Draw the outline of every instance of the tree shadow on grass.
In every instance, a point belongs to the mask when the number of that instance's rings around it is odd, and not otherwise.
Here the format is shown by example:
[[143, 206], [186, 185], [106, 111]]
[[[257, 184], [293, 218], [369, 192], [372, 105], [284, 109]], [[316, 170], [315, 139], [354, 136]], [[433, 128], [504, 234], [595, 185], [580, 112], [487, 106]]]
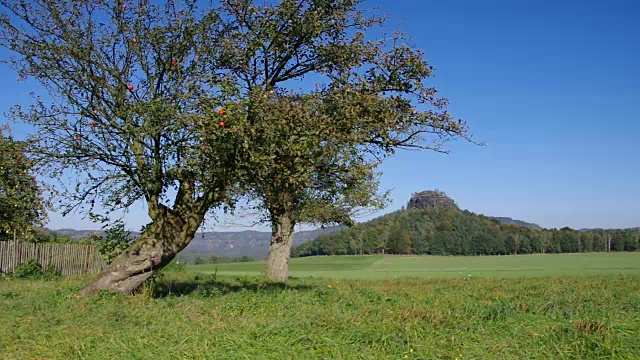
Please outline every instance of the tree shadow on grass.
[[289, 284], [271, 281], [265, 278], [253, 277], [239, 277], [219, 278], [213, 275], [201, 275], [197, 274], [189, 278], [169, 278], [160, 280], [152, 285], [152, 293], [154, 298], [163, 298], [173, 296], [178, 296], [192, 295], [208, 297], [220, 296], [228, 294], [246, 291], [257, 293], [271, 293], [280, 292], [286, 290], [310, 290], [318, 287], [306, 284]]

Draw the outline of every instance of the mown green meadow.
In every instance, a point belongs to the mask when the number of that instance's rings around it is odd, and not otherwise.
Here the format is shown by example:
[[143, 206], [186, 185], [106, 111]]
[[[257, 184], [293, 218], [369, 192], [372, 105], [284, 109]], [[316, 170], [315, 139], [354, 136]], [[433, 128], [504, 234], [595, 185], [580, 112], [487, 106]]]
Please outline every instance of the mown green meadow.
[[[506, 256], [372, 256], [328, 256], [295, 258], [290, 261], [290, 275], [297, 277], [316, 277], [374, 279], [403, 276], [431, 278], [454, 277], [522, 277], [624, 274], [640, 274], [640, 252], [617, 252], [615, 253], [599, 253], [528, 255]], [[221, 275], [260, 275], [266, 270], [266, 261], [257, 262], [222, 264], [215, 265], [211, 264], [189, 266], [190, 271], [205, 273], [217, 273]]]
[[[76, 276], [55, 281], [0, 279], [0, 359], [453, 359], [640, 359], [640, 275], [637, 270], [639, 254], [617, 254], [619, 258], [608, 258], [609, 254], [589, 254], [590, 261], [581, 262], [586, 270], [581, 274], [543, 273], [539, 276], [527, 265], [528, 270], [506, 272], [509, 277], [491, 276], [493, 270], [513, 261], [509, 268], [516, 269], [517, 259], [530, 259], [525, 256], [508, 257], [508, 261], [482, 270], [482, 258], [467, 258], [478, 276], [465, 277], [457, 271], [465, 259], [447, 258], [351, 257], [351, 262], [341, 258], [304, 258], [291, 261], [295, 278], [285, 285], [273, 283], [258, 275], [228, 275], [186, 272], [168, 273], [142, 294], [128, 297], [104, 294], [88, 299], [75, 295], [88, 279]], [[448, 278], [421, 278], [403, 276], [412, 272], [422, 273], [437, 261], [445, 263], [447, 259], [454, 261], [440, 271], [455, 274]], [[388, 278], [368, 279], [361, 275], [373, 268], [388, 268], [400, 268]], [[569, 261], [572, 255], [565, 255], [557, 259], [565, 263], [555, 269], [576, 268], [578, 260]], [[342, 272], [342, 277], [319, 277]], [[258, 272], [261, 264], [231, 264], [257, 267]], [[318, 274], [312, 278], [302, 276], [306, 272]]]

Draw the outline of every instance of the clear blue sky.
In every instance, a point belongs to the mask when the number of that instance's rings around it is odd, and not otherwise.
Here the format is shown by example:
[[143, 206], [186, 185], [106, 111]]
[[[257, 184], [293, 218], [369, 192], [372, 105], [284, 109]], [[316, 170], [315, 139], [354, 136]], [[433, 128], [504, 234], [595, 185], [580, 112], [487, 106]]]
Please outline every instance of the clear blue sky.
[[[366, 7], [379, 7], [382, 12], [391, 14], [390, 31], [397, 25], [412, 35], [416, 45], [425, 51], [427, 60], [436, 68], [435, 86], [451, 101], [451, 113], [468, 120], [476, 139], [486, 142], [484, 148], [462, 143], [451, 143], [452, 154], [447, 155], [419, 152], [401, 152], [383, 165], [383, 188], [392, 188], [393, 204], [378, 215], [404, 206], [412, 192], [436, 188], [444, 191], [456, 200], [461, 208], [488, 215], [507, 216], [535, 223], [545, 227], [623, 227], [640, 226], [640, 66], [640, 1], [540, 1], [475, 1], [377, 0], [365, 2]], [[0, 110], [6, 112], [11, 104], [28, 102], [29, 84], [15, 82], [15, 73], [2, 66], [0, 70]], [[53, 213], [50, 228], [96, 228], [95, 224], [72, 217], [64, 219]], [[143, 209], [134, 209], [127, 220], [131, 228], [138, 228], [146, 220]], [[18, 135], [23, 129], [13, 128]]]

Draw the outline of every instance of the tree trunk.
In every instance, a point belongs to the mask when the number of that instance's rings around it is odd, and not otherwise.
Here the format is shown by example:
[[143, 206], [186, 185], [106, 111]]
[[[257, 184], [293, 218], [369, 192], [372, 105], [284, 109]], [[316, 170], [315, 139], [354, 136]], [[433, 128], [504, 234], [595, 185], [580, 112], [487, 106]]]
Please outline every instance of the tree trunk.
[[114, 259], [114, 261], [99, 273], [97, 277], [81, 291], [81, 295], [89, 296], [101, 290], [113, 292], [132, 293], [140, 289], [143, 284], [155, 271], [159, 270], [169, 263], [176, 255], [180, 251], [186, 247], [194, 237], [197, 230], [204, 216], [190, 216], [180, 217], [165, 208], [130, 247]]
[[267, 277], [274, 280], [283, 282], [288, 280], [289, 263], [291, 248], [294, 238], [294, 224], [288, 215], [281, 216], [278, 216], [272, 225], [272, 234], [267, 265]]

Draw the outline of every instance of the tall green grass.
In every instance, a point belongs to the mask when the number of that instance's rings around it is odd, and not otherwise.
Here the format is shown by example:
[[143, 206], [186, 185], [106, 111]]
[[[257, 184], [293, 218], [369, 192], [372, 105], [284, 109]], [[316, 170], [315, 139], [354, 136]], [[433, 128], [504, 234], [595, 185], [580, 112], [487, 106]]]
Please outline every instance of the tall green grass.
[[90, 299], [78, 298], [75, 293], [86, 283], [84, 278], [68, 278], [58, 281], [0, 280], [0, 359], [406, 359], [640, 359], [640, 275], [582, 276], [578, 277], [435, 279], [404, 278], [376, 280], [356, 279], [294, 279], [286, 285], [274, 284], [260, 277], [217, 277], [213, 275], [184, 273], [168, 275], [145, 294], [130, 297], [103, 295]]

